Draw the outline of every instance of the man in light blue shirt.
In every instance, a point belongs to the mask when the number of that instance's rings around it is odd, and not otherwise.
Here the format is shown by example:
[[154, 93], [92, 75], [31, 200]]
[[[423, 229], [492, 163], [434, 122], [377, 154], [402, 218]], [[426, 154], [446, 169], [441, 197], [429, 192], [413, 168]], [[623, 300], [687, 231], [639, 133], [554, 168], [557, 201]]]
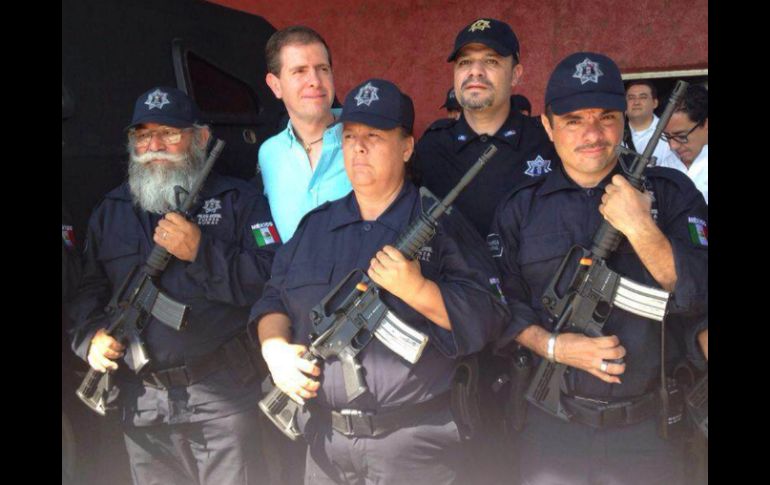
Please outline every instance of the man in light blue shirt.
[[331, 110], [334, 94], [331, 54], [325, 41], [314, 30], [301, 26], [295, 26], [274, 32], [266, 46], [267, 74], [266, 81], [276, 97], [284, 102], [290, 117], [286, 129], [265, 141], [259, 151], [258, 162], [268, 200], [282, 243], [290, 239], [302, 217], [309, 211], [327, 201], [339, 199], [353, 190], [344, 169], [341, 145], [341, 126], [328, 127], [339, 114], [339, 110]]

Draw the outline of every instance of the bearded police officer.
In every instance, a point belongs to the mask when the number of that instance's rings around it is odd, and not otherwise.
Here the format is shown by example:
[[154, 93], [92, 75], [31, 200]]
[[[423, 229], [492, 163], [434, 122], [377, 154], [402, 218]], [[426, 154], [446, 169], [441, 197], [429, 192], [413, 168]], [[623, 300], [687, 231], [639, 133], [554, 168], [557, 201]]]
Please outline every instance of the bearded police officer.
[[[604, 55], [580, 51], [559, 62], [548, 81], [542, 121], [559, 154], [563, 166], [518, 188], [499, 206], [488, 240], [503, 277], [503, 290], [514, 317], [499, 345], [504, 346], [515, 340], [534, 351], [536, 367], [543, 358], [568, 366], [560, 402], [566, 411], [566, 421], [530, 404], [523, 431], [517, 435], [517, 461], [523, 484], [619, 484], [682, 483], [682, 443], [673, 438], [667, 441], [658, 436], [660, 419], [661, 323], [614, 307], [603, 327], [604, 336], [588, 336], [581, 333], [552, 333], [554, 323], [542, 305], [544, 291], [572, 244], [590, 248], [593, 235], [604, 219], [625, 236], [618, 249], [607, 258], [608, 268], [638, 283], [671, 291], [667, 312], [678, 315], [677, 324], [696, 326], [706, 306], [707, 274], [706, 206], [698, 190], [685, 175], [667, 168], [646, 168], [644, 191], [634, 189], [623, 175], [614, 149], [622, 140], [625, 104], [621, 74], [615, 63]], [[682, 356], [673, 345], [666, 346], [666, 370], [669, 374]]]
[[454, 47], [447, 60], [454, 63], [454, 88], [457, 100], [462, 107], [462, 114], [458, 120], [440, 120], [431, 125], [416, 146], [415, 171], [422, 184], [439, 197], [446, 195], [479, 156], [492, 144], [500, 151], [459, 197], [455, 204], [474, 226], [482, 237], [486, 236], [496, 207], [504, 195], [518, 183], [551, 172], [558, 162], [552, 145], [542, 128], [532, 119], [511, 108], [511, 90], [520, 82], [524, 69], [520, 61], [518, 38], [507, 23], [490, 18], [482, 18], [470, 23], [457, 34]]
[[[304, 400], [310, 413], [299, 420], [308, 444], [306, 483], [454, 484], [460, 463], [458, 426], [451, 411], [451, 385], [457, 359], [479, 350], [496, 336], [508, 317], [505, 306], [489, 286], [495, 280], [493, 263], [483, 247], [484, 241], [456, 210], [439, 219], [437, 235], [421, 249], [415, 261], [408, 261], [393, 245], [402, 231], [433, 203], [405, 179], [405, 164], [413, 153], [413, 104], [392, 82], [372, 78], [353, 89], [346, 97], [341, 116], [344, 163], [354, 191], [346, 197], [320, 206], [304, 217], [293, 237], [277, 253], [271, 276], [262, 299], [252, 308], [251, 321], [257, 322], [263, 355], [277, 386], [298, 401]], [[341, 360], [327, 359], [322, 368], [300, 358], [314, 329], [308, 314], [313, 307], [351, 271], [360, 267], [382, 288], [380, 296], [396, 317], [428, 337], [428, 343], [418, 360], [412, 364], [374, 338], [358, 355], [368, 391], [350, 401], [344, 383]]]
[[[260, 395], [254, 360], [255, 351], [243, 330], [248, 312], [268, 278], [277, 237], [266, 200], [247, 182], [210, 173], [191, 211], [192, 221], [176, 211], [176, 186], [189, 191], [204, 164], [210, 128], [197, 124], [200, 118], [197, 106], [181, 90], [157, 86], [138, 97], [128, 130], [129, 180], [107, 194], [90, 218], [85, 253], [85, 268], [78, 294], [72, 305], [74, 351], [95, 370], [113, 372], [119, 390], [118, 403], [135, 484], [255, 484], [260, 476], [256, 402]], [[158, 282], [165, 295], [190, 306], [188, 324], [178, 332], [149, 315], [142, 337], [150, 360], [138, 376], [119, 360], [126, 351], [125, 345], [104, 332], [111, 318], [103, 313], [106, 305], [133, 267], [144, 263], [156, 243], [174, 256]]]

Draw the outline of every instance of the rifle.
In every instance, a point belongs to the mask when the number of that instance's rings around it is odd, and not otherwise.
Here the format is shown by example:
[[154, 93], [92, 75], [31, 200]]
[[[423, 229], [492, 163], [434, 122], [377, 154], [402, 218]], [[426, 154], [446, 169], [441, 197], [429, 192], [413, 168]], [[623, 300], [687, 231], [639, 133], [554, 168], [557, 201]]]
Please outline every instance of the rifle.
[[[186, 326], [189, 310], [189, 306], [176, 301], [164, 294], [157, 283], [173, 256], [162, 246], [155, 244], [147, 260], [139, 271], [139, 265], [134, 266], [113, 296], [108, 306], [115, 317], [107, 328], [106, 333], [119, 341], [129, 341], [128, 350], [124, 357], [127, 366], [136, 373], [140, 372], [150, 361], [140, 337], [150, 315], [171, 328], [178, 331]], [[103, 373], [90, 368], [76, 392], [77, 396], [91, 409], [101, 415], [106, 415], [108, 395], [113, 386], [110, 372]], [[225, 145], [225, 141], [217, 140], [208, 157], [199, 176], [195, 181], [189, 192], [179, 186], [175, 187], [176, 204], [179, 212], [190, 218], [188, 213], [195, 201], [212, 167]], [[184, 194], [184, 202], [179, 200]], [[135, 278], [138, 270], [139, 277]]]
[[[543, 305], [556, 322], [554, 329], [555, 334], [565, 331], [580, 332], [590, 337], [603, 337], [603, 327], [615, 306], [637, 315], [662, 322], [666, 312], [669, 293], [661, 289], [645, 286], [623, 277], [607, 267], [607, 260], [625, 236], [604, 220], [594, 235], [591, 250], [578, 245], [573, 246], [562, 261], [556, 273], [547, 287], [542, 298]], [[566, 388], [564, 377], [568, 366], [543, 359], [540, 363], [526, 393], [527, 400], [547, 412], [564, 420], [570, 420], [570, 415], [561, 403], [561, 394]], [[687, 87], [687, 82], [678, 81], [671, 95], [667, 107], [642, 155], [618, 145], [618, 160], [629, 183], [639, 191], [642, 187], [644, 180], [643, 172], [648, 165], [654, 165], [655, 159], [652, 155], [663, 131]], [[567, 270], [577, 259], [578, 265], [568, 280]], [[626, 164], [622, 155], [630, 156], [631, 162]], [[622, 363], [623, 358], [609, 362]], [[559, 291], [568, 283], [564, 292]]]
[[[356, 357], [374, 336], [393, 351], [412, 364], [417, 362], [428, 342], [428, 337], [400, 320], [379, 297], [380, 287], [369, 278], [363, 270], [357, 269], [350, 273], [311, 310], [310, 317], [315, 330], [311, 337], [311, 344], [301, 358], [317, 363], [333, 358], [339, 359], [342, 364], [344, 384], [349, 402], [352, 401], [368, 390], [362, 368]], [[427, 213], [422, 213], [399, 237], [394, 246], [408, 259], [412, 261], [419, 251], [435, 234], [438, 217], [450, 210], [450, 206], [459, 194], [498, 150], [494, 145], [490, 145], [458, 183], [442, 201], [437, 200], [425, 187], [420, 187], [420, 195], [432, 198], [435, 202]], [[290, 439], [295, 440], [301, 434], [297, 426], [296, 417], [302, 407], [272, 383], [269, 375], [263, 384], [263, 389], [271, 389], [259, 403], [259, 407], [272, 422]]]

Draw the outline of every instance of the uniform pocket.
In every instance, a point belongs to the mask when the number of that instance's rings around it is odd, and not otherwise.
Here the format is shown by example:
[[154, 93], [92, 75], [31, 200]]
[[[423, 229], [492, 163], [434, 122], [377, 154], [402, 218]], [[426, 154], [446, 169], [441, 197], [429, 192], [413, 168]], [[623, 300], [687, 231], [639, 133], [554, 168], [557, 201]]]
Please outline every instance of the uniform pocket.
[[311, 285], [328, 285], [334, 266], [333, 262], [314, 262], [316, 261], [303, 264], [294, 264], [291, 270], [287, 275], [285, 282], [285, 288], [288, 290], [296, 289]]
[[572, 244], [570, 233], [566, 232], [555, 233], [533, 236], [524, 238], [520, 245], [517, 260], [520, 266], [546, 261], [555, 258], [561, 258], [568, 252]]

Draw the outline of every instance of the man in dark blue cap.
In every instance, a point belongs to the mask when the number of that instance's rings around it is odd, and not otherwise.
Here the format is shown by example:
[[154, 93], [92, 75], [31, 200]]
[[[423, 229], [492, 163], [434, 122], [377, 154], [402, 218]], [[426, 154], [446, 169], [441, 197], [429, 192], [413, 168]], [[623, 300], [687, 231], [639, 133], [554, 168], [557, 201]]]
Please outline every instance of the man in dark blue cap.
[[503, 291], [514, 317], [498, 344], [502, 350], [515, 341], [533, 350], [535, 368], [545, 359], [568, 366], [558, 399], [567, 416], [557, 416], [530, 404], [522, 432], [515, 437], [521, 484], [618, 484], [683, 483], [683, 444], [670, 427], [667, 441], [658, 436], [663, 420], [674, 426], [682, 417], [676, 403], [677, 391], [669, 388], [669, 407], [662, 407], [661, 372], [669, 376], [684, 356], [671, 340], [672, 328], [666, 327], [666, 360], [662, 371], [661, 322], [613, 307], [600, 337], [568, 332], [554, 333], [554, 321], [544, 308], [543, 293], [572, 244], [590, 248], [592, 238], [604, 219], [626, 237], [607, 260], [607, 266], [627, 279], [670, 292], [666, 312], [678, 316], [676, 324], [697, 325], [706, 309], [707, 275], [706, 204], [691, 181], [675, 170], [656, 167], [645, 169], [644, 191], [635, 190], [625, 178], [615, 150], [622, 140], [625, 108], [624, 87], [618, 66], [605, 55], [582, 51], [566, 57], [556, 67], [548, 82], [542, 121], [562, 161], [561, 167], [514, 190], [500, 205], [491, 228], [490, 248], [503, 276]]
[[[458, 417], [451, 412], [457, 402], [450, 399], [455, 366], [459, 358], [477, 351], [494, 339], [508, 318], [505, 306], [491, 288], [495, 283], [494, 264], [483, 248], [483, 240], [457, 210], [439, 219], [437, 235], [421, 249], [415, 261], [408, 261], [393, 245], [401, 232], [433, 203], [430, 198], [422, 198], [414, 185], [405, 178], [405, 164], [413, 153], [413, 101], [390, 82], [371, 78], [353, 89], [345, 99], [341, 116], [345, 168], [354, 190], [344, 198], [321, 205], [303, 217], [293, 237], [276, 253], [271, 278], [261, 299], [252, 308], [250, 322], [255, 322], [264, 357], [277, 386], [298, 402], [306, 403], [299, 425], [308, 443], [305, 483], [451, 484], [456, 482], [457, 468], [463, 464], [459, 451]], [[380, 295], [390, 310], [389, 318], [396, 318], [429, 339], [421, 355], [412, 364], [375, 338], [357, 354], [368, 391], [349, 401], [339, 359], [329, 359], [321, 367], [301, 358], [314, 329], [308, 314], [351, 270], [362, 268], [382, 289]]]
[[491, 18], [480, 18], [465, 26], [457, 35], [453, 50], [446, 60], [454, 65], [454, 89], [457, 100], [462, 107], [462, 116], [457, 120], [444, 119], [435, 122], [427, 129], [417, 145], [414, 170], [419, 181], [439, 197], [446, 195], [489, 144], [498, 147], [498, 153], [456, 201], [456, 206], [471, 222], [482, 237], [486, 237], [495, 209], [505, 193], [511, 190], [516, 184], [551, 171], [558, 162], [553, 146], [540, 125], [511, 107], [511, 90], [518, 85], [523, 75], [524, 67], [520, 61], [519, 39], [507, 23]]
[[[83, 277], [70, 313], [75, 324], [71, 334], [73, 350], [95, 370], [112, 373], [119, 392], [115, 405], [119, 409], [135, 484], [257, 484], [260, 476], [256, 401], [260, 398], [255, 349], [243, 329], [250, 306], [256, 301], [269, 275], [277, 237], [266, 199], [245, 181], [210, 173], [188, 218], [176, 210], [177, 187], [189, 191], [202, 170], [211, 133], [200, 121], [199, 110], [186, 94], [174, 88], [156, 87], [141, 95], [136, 102], [132, 120], [127, 129], [129, 161], [128, 180], [109, 193], [92, 214], [88, 227]], [[171, 329], [151, 315], [145, 315], [143, 339], [150, 361], [137, 375], [119, 361], [126, 351], [125, 344], [104, 332], [116, 310], [105, 308], [131, 270], [145, 261], [156, 243], [174, 256], [157, 283], [168, 296], [190, 307], [187, 325], [180, 331]]]

